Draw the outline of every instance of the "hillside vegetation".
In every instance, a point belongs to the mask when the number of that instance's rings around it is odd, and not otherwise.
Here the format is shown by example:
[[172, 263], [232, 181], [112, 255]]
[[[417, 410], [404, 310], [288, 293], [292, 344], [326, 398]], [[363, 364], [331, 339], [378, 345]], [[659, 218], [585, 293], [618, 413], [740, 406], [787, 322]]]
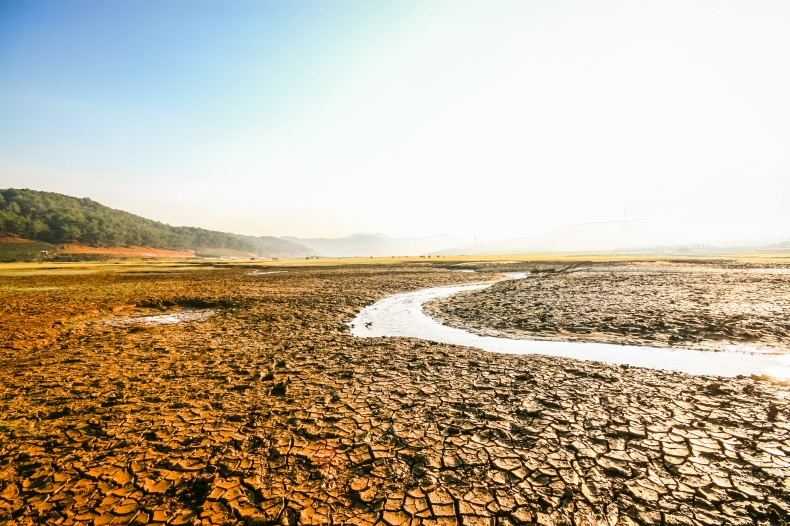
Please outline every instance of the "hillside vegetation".
[[0, 262], [19, 262], [36, 260], [42, 258], [42, 251], [55, 252], [58, 247], [45, 242], [4, 242], [0, 239]]
[[21, 189], [0, 189], [0, 232], [10, 233], [30, 239], [54, 244], [73, 243], [103, 247], [147, 246], [179, 250], [198, 250], [202, 248], [224, 248], [252, 252], [256, 249], [244, 240], [230, 234], [193, 227], [176, 227], [105, 206], [88, 198], [77, 198], [55, 193]]

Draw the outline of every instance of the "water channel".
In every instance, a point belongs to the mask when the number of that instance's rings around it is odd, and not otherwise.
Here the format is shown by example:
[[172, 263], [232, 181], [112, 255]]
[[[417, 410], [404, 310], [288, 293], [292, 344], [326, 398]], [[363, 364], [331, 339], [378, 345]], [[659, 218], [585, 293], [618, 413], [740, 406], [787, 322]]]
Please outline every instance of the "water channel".
[[437, 287], [390, 296], [362, 310], [351, 324], [353, 334], [358, 337], [411, 337], [442, 343], [473, 347], [492, 352], [514, 354], [537, 354], [584, 360], [591, 360], [656, 369], [672, 370], [699, 375], [734, 376], [740, 375], [765, 374], [778, 378], [790, 378], [790, 355], [751, 354], [736, 352], [718, 352], [673, 348], [665, 348], [598, 343], [512, 339], [504, 337], [481, 336], [464, 330], [443, 325], [423, 313], [422, 304], [433, 300], [446, 297], [462, 292], [484, 288], [493, 284], [493, 283]]

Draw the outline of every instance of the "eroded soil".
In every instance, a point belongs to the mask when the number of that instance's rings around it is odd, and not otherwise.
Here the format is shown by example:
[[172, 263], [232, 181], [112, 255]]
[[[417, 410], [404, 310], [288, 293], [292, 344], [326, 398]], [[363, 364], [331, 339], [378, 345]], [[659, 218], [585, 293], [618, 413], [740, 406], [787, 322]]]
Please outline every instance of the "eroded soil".
[[[790, 433], [787, 388], [762, 379], [720, 379], [535, 356], [509, 356], [409, 339], [355, 339], [345, 325], [362, 308], [391, 293], [491, 277], [423, 266], [294, 269], [275, 275], [249, 275], [249, 270], [190, 271], [171, 275], [116, 273], [62, 276], [0, 277], [0, 503], [0, 522], [11, 524], [55, 523], [64, 524], [385, 524], [389, 525], [646, 524], [786, 524], [790, 508]], [[98, 322], [114, 317], [167, 312], [177, 306], [214, 310], [205, 320], [157, 326], [113, 326]]]
[[458, 294], [426, 305], [426, 311], [444, 323], [480, 334], [532, 339], [578, 340], [663, 347], [672, 346], [705, 350], [726, 350], [744, 352], [790, 353], [790, 269], [727, 266], [715, 264], [648, 263], [597, 264], [586, 263], [577, 266], [557, 265], [539, 268], [526, 279], [507, 281], [486, 289]]

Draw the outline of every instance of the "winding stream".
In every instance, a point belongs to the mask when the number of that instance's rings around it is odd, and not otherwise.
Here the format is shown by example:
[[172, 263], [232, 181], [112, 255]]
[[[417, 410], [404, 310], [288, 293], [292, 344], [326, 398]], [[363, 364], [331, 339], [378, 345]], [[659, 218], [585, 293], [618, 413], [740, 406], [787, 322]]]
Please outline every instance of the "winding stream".
[[492, 352], [515, 354], [537, 354], [585, 360], [592, 360], [655, 369], [671, 370], [700, 375], [732, 376], [756, 374], [765, 374], [779, 378], [790, 378], [790, 355], [746, 354], [742, 353], [702, 351], [674, 348], [661, 348], [600, 343], [510, 339], [502, 337], [481, 336], [464, 330], [443, 325], [423, 313], [422, 305], [427, 302], [466, 291], [490, 287], [492, 283], [484, 284], [437, 287], [390, 296], [362, 310], [351, 324], [353, 334], [358, 337], [412, 337], [442, 343], [473, 347]]

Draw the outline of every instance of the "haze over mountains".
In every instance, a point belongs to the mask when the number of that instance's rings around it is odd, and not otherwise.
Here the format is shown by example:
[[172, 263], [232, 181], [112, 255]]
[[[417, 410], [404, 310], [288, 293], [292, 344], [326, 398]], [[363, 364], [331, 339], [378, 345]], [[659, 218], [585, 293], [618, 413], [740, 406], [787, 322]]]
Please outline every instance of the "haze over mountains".
[[234, 236], [246, 242], [252, 246], [259, 257], [274, 258], [299, 258], [318, 255], [315, 251], [303, 245], [293, 243], [285, 239], [269, 236], [247, 236], [234, 234]]
[[[652, 191], [605, 204], [582, 221], [526, 236], [510, 236], [491, 243], [481, 238], [440, 235], [421, 238], [394, 239], [382, 234], [357, 234], [338, 239], [286, 237], [282, 238], [311, 248], [318, 254], [329, 257], [411, 255], [480, 255], [534, 253], [590, 253], [615, 251], [665, 254], [693, 250], [699, 252], [728, 252], [747, 251], [786, 245], [790, 239], [790, 208], [786, 204], [786, 196], [790, 195], [790, 175], [785, 171], [753, 168], [738, 171], [705, 183], [696, 182], [681, 186], [669, 184], [657, 187]], [[508, 225], [511, 231], [535, 232], [535, 226], [526, 220], [522, 225]]]
[[692, 251], [703, 252], [733, 252], [764, 249], [787, 242], [785, 238], [765, 237], [751, 237], [722, 239], [683, 229], [683, 225], [654, 220], [625, 220], [621, 221], [595, 222], [566, 226], [535, 236], [523, 237], [488, 243], [474, 243], [474, 237], [458, 237], [443, 235], [420, 238], [395, 239], [381, 234], [357, 234], [337, 239], [323, 238], [307, 239], [287, 236], [279, 239], [307, 247], [322, 257], [370, 257], [438, 255], [442, 256], [559, 253], [635, 252], [657, 254]]
[[279, 239], [308, 247], [316, 253], [326, 257], [362, 257], [417, 256], [471, 244], [474, 242], [474, 237], [456, 237], [448, 235], [439, 235], [422, 238], [411, 238], [395, 239], [385, 235], [360, 233], [336, 239], [328, 238], [315, 238], [309, 239], [286, 236]]
[[619, 221], [585, 223], [563, 227], [540, 235], [518, 238], [487, 244], [462, 246], [431, 253], [437, 255], [485, 255], [508, 254], [552, 253], [641, 252], [653, 254], [671, 252], [682, 252], [691, 250], [709, 252], [754, 250], [768, 247], [786, 240], [767, 237], [763, 238], [718, 239], [682, 230], [681, 226], [653, 220], [625, 220]]

